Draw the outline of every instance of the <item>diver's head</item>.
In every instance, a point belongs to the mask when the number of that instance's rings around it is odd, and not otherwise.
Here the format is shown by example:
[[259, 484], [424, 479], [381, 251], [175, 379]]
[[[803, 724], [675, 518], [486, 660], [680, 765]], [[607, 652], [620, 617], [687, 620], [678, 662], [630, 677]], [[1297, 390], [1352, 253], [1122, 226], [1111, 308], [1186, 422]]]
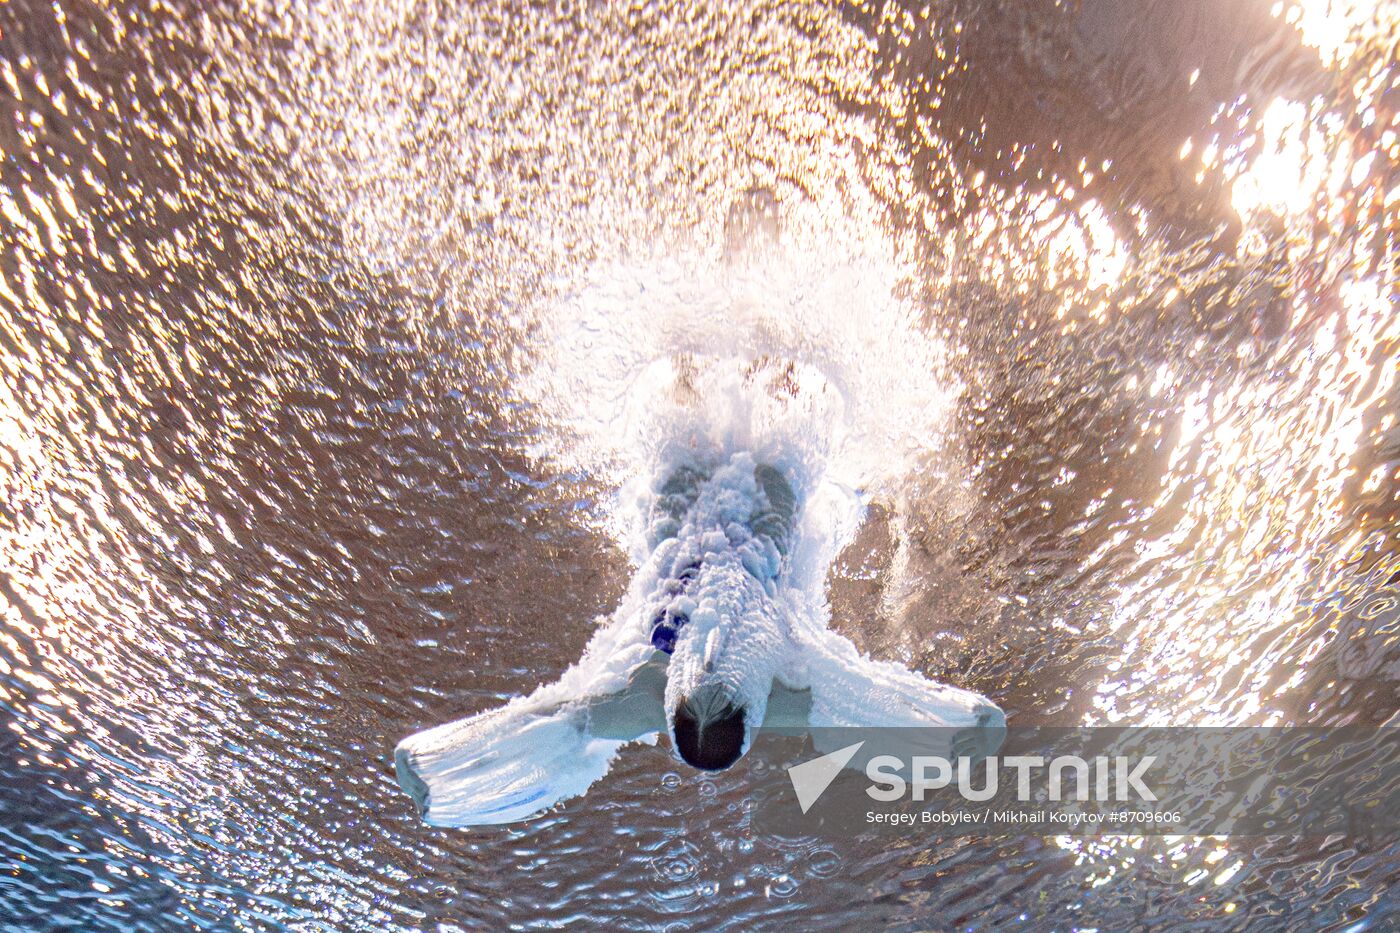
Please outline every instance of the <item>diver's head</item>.
[[747, 738], [745, 711], [730, 692], [718, 684], [711, 683], [700, 686], [682, 698], [675, 708], [672, 725], [676, 750], [682, 760], [696, 768], [709, 771], [723, 770], [733, 765], [743, 754]]

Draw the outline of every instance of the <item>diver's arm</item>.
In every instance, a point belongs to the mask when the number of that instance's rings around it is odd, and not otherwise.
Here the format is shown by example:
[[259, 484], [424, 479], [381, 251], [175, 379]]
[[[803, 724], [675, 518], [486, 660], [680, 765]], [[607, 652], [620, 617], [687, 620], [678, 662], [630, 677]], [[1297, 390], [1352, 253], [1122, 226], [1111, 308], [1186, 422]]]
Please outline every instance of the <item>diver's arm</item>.
[[608, 770], [616, 751], [624, 744], [653, 735], [665, 728], [662, 698], [664, 691], [666, 659], [616, 620], [597, 634], [582, 659], [555, 681], [497, 708], [405, 737], [394, 752], [399, 783], [414, 798], [427, 822], [442, 826], [490, 825], [517, 821], [582, 793]]

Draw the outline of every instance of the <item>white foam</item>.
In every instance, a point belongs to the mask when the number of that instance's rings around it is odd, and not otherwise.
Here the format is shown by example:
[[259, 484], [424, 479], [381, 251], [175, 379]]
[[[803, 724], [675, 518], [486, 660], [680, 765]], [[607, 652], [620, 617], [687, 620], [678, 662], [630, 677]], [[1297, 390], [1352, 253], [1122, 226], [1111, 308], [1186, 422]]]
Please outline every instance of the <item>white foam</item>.
[[744, 450], [796, 477], [806, 507], [792, 568], [818, 586], [836, 549], [853, 531], [868, 495], [893, 494], [900, 481], [940, 448], [956, 388], [946, 374], [941, 343], [922, 328], [923, 308], [903, 295], [908, 276], [892, 256], [848, 238], [772, 248], [733, 263], [714, 257], [671, 253], [598, 266], [538, 313], [537, 343], [518, 390], [546, 422], [549, 436], [537, 453], [562, 467], [585, 472], [621, 491], [605, 523], [642, 558], [645, 489], [674, 462], [699, 455], [723, 458]]

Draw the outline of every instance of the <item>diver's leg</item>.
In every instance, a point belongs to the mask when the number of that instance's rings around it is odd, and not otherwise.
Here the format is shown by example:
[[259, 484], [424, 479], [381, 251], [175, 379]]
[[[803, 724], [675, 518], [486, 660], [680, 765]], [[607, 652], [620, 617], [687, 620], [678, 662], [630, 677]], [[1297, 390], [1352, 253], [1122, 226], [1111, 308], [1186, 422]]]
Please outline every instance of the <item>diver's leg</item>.
[[776, 468], [767, 464], [758, 464], [753, 472], [756, 480], [767, 502], [754, 511], [750, 518], [750, 527], [756, 534], [767, 535], [773, 542], [780, 554], [787, 556], [793, 531], [798, 502], [791, 486]]
[[650, 540], [653, 547], [663, 541], [676, 535], [685, 516], [699, 495], [699, 487], [709, 478], [707, 473], [694, 466], [684, 465], [674, 470], [663, 484], [652, 507]]

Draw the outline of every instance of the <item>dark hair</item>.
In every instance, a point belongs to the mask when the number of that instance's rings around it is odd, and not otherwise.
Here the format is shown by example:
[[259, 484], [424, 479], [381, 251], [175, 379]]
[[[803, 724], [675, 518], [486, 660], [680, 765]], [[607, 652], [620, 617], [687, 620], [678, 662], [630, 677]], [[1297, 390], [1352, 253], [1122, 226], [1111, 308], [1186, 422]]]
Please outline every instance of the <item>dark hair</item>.
[[717, 713], [704, 714], [693, 709], [690, 699], [681, 701], [675, 716], [674, 732], [677, 751], [685, 762], [699, 769], [711, 771], [723, 770], [733, 765], [741, 756], [745, 737], [745, 720], [743, 708], [726, 703]]

